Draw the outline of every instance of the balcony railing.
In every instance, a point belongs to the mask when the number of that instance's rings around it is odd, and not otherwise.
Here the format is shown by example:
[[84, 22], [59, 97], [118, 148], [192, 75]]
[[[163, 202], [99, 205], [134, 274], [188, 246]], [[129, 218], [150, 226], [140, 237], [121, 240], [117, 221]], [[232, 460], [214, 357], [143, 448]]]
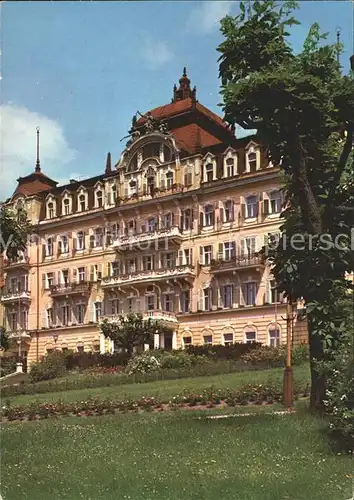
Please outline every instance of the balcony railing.
[[30, 266], [29, 256], [19, 256], [19, 257], [12, 259], [5, 259], [4, 262], [3, 268], [5, 270], [17, 268], [24, 268], [28, 269]]
[[194, 266], [190, 265], [183, 265], [172, 268], [162, 268], [155, 270], [137, 271], [132, 273], [122, 274], [115, 276], [109, 276], [102, 279], [101, 286], [108, 286], [121, 285], [126, 283], [129, 284], [140, 282], [153, 281], [165, 279], [181, 277], [195, 277]]
[[1, 302], [6, 303], [8, 303], [18, 301], [23, 302], [27, 302], [31, 300], [31, 295], [29, 290], [6, 290], [1, 296]]
[[177, 245], [181, 244], [182, 238], [181, 229], [177, 226], [172, 226], [174, 227], [156, 229], [152, 231], [136, 232], [132, 234], [119, 236], [113, 243], [113, 247], [119, 250], [130, 250], [138, 248], [140, 245], [144, 245], [144, 250], [146, 250], [146, 244], [148, 243], [155, 244], [158, 248], [165, 240], [167, 248], [169, 243]]
[[50, 292], [52, 296], [56, 296], [74, 294], [86, 294], [90, 292], [91, 288], [91, 282], [76, 282], [60, 284], [52, 285], [49, 288]]
[[23, 340], [29, 339], [31, 338], [30, 331], [29, 333], [28, 329], [21, 329], [17, 330], [9, 331], [9, 339], [14, 340], [18, 340], [25, 339]]
[[[136, 314], [140, 313], [143, 315], [144, 321], [150, 318], [157, 321], [163, 321], [176, 323], [178, 321], [175, 313], [167, 311], [160, 309], [144, 311], [131, 311]], [[113, 314], [111, 315], [105, 315], [101, 316], [101, 320], [106, 319], [111, 322], [119, 322], [119, 318], [120, 314]], [[120, 313], [123, 314], [125, 313]]]
[[238, 269], [245, 269], [255, 267], [264, 266], [264, 260], [262, 256], [258, 254], [252, 254], [254, 255], [234, 257], [228, 259], [224, 258], [219, 258], [211, 261], [210, 267], [212, 272], [221, 272]]

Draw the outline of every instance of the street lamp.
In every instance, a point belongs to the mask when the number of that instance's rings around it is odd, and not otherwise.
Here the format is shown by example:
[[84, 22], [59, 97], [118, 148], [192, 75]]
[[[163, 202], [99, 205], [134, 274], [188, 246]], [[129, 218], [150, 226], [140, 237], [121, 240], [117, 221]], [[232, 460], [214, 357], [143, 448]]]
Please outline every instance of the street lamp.
[[56, 334], [53, 334], [53, 338], [55, 346], [54, 348], [55, 352], [57, 350], [56, 347], [58, 338], [58, 334], [54, 333]]
[[283, 404], [285, 408], [293, 408], [293, 372], [291, 364], [291, 347], [292, 343], [293, 323], [294, 318], [293, 313], [293, 306], [290, 297], [288, 297], [286, 312], [287, 339], [286, 346], [286, 365], [284, 370], [283, 387]]

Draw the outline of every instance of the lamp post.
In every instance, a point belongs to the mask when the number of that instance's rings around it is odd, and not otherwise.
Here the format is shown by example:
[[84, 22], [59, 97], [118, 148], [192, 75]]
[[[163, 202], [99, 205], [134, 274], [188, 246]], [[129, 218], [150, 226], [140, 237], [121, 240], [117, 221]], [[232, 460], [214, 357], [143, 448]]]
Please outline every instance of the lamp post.
[[16, 342], [17, 342], [18, 348], [18, 360], [16, 364], [16, 373], [22, 373], [23, 371], [23, 366], [21, 360], [21, 338], [19, 337]]
[[293, 407], [293, 373], [291, 363], [291, 352], [293, 324], [293, 306], [291, 300], [289, 296], [287, 303], [286, 326], [287, 337], [286, 348], [286, 365], [284, 370], [283, 387], [283, 404], [285, 408], [289, 408]]
[[58, 350], [57, 349], [56, 347], [58, 338], [58, 334], [54, 333], [56, 334], [53, 334], [54, 346], [54, 351]]

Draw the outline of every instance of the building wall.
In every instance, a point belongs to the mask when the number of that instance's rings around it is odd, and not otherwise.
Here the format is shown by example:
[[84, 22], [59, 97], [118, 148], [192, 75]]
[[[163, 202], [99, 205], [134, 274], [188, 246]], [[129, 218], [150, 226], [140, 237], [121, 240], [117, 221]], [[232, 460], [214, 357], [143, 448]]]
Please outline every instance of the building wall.
[[[38, 234], [29, 243], [27, 253], [29, 264], [22, 267], [11, 265], [5, 266], [5, 292], [11, 287], [11, 278], [28, 279], [29, 297], [14, 293], [8, 297], [2, 296], [8, 330], [22, 333], [23, 347], [30, 363], [54, 348], [110, 350], [112, 346], [101, 338], [98, 326], [95, 303], [102, 303], [102, 315], [111, 316], [115, 297], [119, 300], [119, 312], [127, 313], [132, 303], [133, 310], [148, 313], [146, 295], [156, 295], [154, 315], [166, 321], [176, 333], [176, 347], [183, 347], [183, 339], [190, 332], [193, 344], [203, 343], [205, 335], [212, 335], [212, 343], [224, 343], [224, 333], [233, 333], [233, 341], [246, 341], [245, 332], [256, 331], [256, 341], [270, 344], [269, 329], [279, 328], [281, 342], [285, 341], [285, 307], [282, 301], [276, 306], [270, 303], [270, 270], [268, 265], [248, 261], [242, 266], [233, 257], [223, 270], [218, 267], [221, 244], [234, 241], [236, 257], [240, 256], [244, 238], [256, 237], [254, 253], [262, 248], [267, 234], [277, 232], [279, 227], [279, 212], [269, 214], [269, 194], [279, 189], [278, 170], [271, 165], [261, 163], [260, 147], [251, 142], [243, 152], [246, 158], [241, 161], [246, 164], [248, 151], [256, 151], [257, 169], [252, 172], [238, 170], [239, 154], [229, 148], [224, 151], [220, 170], [213, 154], [179, 159], [177, 154], [173, 162], [141, 161], [141, 170], [137, 173], [129, 172], [129, 161], [123, 156], [114, 174], [93, 181], [55, 189], [50, 192], [26, 200], [26, 207]], [[257, 282], [255, 303], [247, 306], [243, 292], [245, 282]], [[155, 217], [160, 221], [159, 230], [152, 235], [149, 243], [145, 243], [147, 219]], [[220, 289], [221, 285], [233, 285], [232, 305], [223, 307]], [[245, 203], [247, 196], [257, 196], [258, 215], [248, 218]], [[147, 190], [146, 181], [150, 169], [154, 169], [157, 188], [165, 187], [152, 196]], [[11, 325], [11, 312], [21, 316], [23, 310], [28, 310], [28, 324]], [[141, 260], [149, 254], [155, 258], [155, 271], [141, 270]], [[182, 312], [180, 302], [181, 292], [190, 290], [189, 312]], [[182, 215], [185, 209], [192, 210], [192, 222], [189, 228], [181, 229]], [[160, 232], [162, 222], [167, 213], [175, 214], [170, 230]], [[200, 247], [212, 246], [212, 261], [205, 263]], [[213, 206], [213, 224], [205, 225], [205, 206]], [[172, 296], [173, 311], [164, 312], [163, 297], [167, 294]], [[72, 312], [67, 326], [62, 326], [63, 308], [66, 304]], [[101, 246], [93, 247], [95, 233], [100, 227], [104, 234]], [[235, 161], [234, 175], [226, 175], [226, 161], [232, 157]], [[207, 311], [202, 311], [205, 307], [204, 288], [211, 288], [211, 300]], [[224, 222], [227, 203], [232, 200], [232, 221]], [[83, 323], [79, 325], [77, 307], [82, 302], [85, 307]], [[85, 267], [84, 286], [76, 286], [80, 269]], [[162, 253], [174, 253], [173, 263], [164, 264]], [[85, 248], [78, 251], [79, 232], [84, 232]], [[134, 178], [138, 183], [136, 193], [130, 194], [131, 182]], [[59, 253], [59, 247], [63, 248], [63, 237], [67, 237], [68, 251]], [[113, 276], [112, 262], [120, 266], [119, 276]], [[189, 268], [184, 260], [184, 252], [191, 249]], [[173, 175], [173, 186], [166, 188], [166, 182], [171, 171]], [[135, 260], [138, 267], [135, 272], [129, 271], [130, 261]], [[206, 178], [208, 165], [213, 165], [212, 178]], [[65, 199], [69, 199], [69, 214], [63, 212]], [[141, 154], [137, 145], [128, 158]], [[52, 238], [52, 255], [48, 254], [48, 238]], [[86, 204], [85, 210], [80, 211], [80, 195]], [[123, 246], [132, 237], [136, 246]], [[102, 206], [98, 206], [97, 195], [102, 192]], [[130, 224], [134, 224], [133, 235], [129, 236]], [[48, 317], [48, 309], [53, 309], [53, 318]], [[65, 283], [64, 275], [67, 269], [69, 277]], [[53, 282], [47, 282], [52, 272]], [[48, 210], [55, 207], [50, 217]], [[11, 201], [16, 207], [17, 198]], [[296, 339], [304, 338], [303, 332]], [[119, 224], [119, 231], [114, 225]]]

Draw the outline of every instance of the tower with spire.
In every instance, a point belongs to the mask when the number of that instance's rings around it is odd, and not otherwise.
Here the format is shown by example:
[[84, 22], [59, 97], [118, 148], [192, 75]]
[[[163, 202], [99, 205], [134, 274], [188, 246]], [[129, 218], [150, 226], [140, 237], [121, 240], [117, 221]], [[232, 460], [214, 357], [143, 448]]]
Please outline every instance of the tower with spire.
[[187, 75], [186, 67], [184, 67], [182, 76], [179, 80], [179, 87], [178, 89], [176, 83], [173, 88], [173, 97], [172, 102], [175, 102], [189, 98], [196, 102], [196, 86], [192, 90], [190, 84], [190, 80]]

